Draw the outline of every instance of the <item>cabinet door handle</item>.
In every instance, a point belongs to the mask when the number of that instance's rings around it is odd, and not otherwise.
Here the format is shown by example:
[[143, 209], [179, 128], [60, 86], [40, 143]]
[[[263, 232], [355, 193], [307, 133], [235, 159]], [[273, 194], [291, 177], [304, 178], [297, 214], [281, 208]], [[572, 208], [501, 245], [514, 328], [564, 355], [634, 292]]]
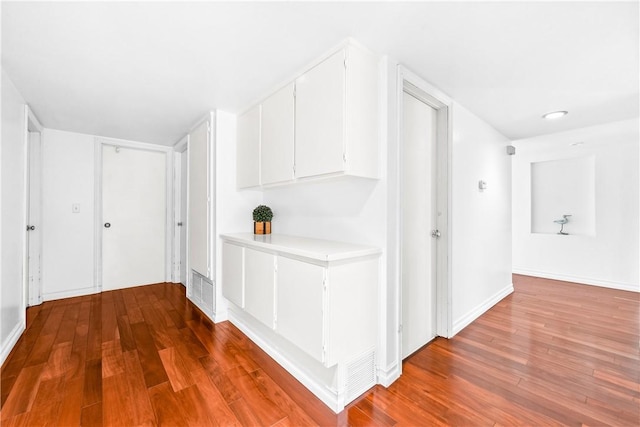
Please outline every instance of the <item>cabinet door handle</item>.
[[105, 229], [106, 228], [110, 228], [111, 226], [112, 225], [108, 222], [104, 224]]

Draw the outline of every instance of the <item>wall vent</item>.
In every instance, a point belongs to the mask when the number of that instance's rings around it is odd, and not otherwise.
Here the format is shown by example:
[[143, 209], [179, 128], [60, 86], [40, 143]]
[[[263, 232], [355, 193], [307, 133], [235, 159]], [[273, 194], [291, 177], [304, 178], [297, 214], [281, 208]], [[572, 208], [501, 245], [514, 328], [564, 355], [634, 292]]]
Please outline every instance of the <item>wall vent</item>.
[[371, 349], [350, 362], [346, 365], [346, 389], [345, 394], [346, 402], [350, 402], [365, 392], [370, 388], [375, 385], [376, 381], [375, 372], [375, 350]]

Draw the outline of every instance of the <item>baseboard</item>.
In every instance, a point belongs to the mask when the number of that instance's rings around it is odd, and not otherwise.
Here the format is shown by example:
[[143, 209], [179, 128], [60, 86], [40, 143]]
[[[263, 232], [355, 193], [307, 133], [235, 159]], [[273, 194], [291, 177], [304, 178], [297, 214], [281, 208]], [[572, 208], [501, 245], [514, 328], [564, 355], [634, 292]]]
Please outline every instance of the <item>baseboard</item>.
[[377, 373], [378, 383], [386, 388], [388, 387], [400, 377], [401, 373], [400, 368], [401, 364], [397, 363], [385, 369], [378, 368]]
[[25, 331], [26, 327], [24, 320], [20, 320], [13, 329], [7, 338], [2, 344], [0, 352], [0, 366], [3, 365], [5, 361], [11, 352], [21, 336], [24, 331]]
[[92, 286], [84, 288], [69, 290], [57, 292], [53, 292], [43, 293], [42, 296], [43, 301], [49, 301], [58, 299], [75, 297], [88, 295], [100, 293], [101, 291]]
[[274, 345], [263, 337], [260, 333], [256, 333], [244, 320], [231, 309], [228, 312], [229, 321], [239, 329], [281, 366], [309, 390], [334, 412], [338, 413], [344, 409], [344, 404], [340, 404], [339, 396], [333, 391], [325, 385], [315, 379], [301, 368], [300, 365], [295, 363], [280, 350], [277, 345]]
[[486, 300], [474, 309], [458, 320], [454, 321], [452, 329], [452, 333], [450, 338], [454, 336], [471, 323], [504, 298], [514, 292], [513, 284], [510, 284]]
[[513, 267], [511, 271], [515, 274], [518, 274], [555, 280], [577, 283], [586, 285], [603, 287], [613, 289], [636, 292], [640, 292], [640, 284], [637, 284], [611, 281], [598, 279], [588, 278], [577, 276], [526, 269], [525, 268]]

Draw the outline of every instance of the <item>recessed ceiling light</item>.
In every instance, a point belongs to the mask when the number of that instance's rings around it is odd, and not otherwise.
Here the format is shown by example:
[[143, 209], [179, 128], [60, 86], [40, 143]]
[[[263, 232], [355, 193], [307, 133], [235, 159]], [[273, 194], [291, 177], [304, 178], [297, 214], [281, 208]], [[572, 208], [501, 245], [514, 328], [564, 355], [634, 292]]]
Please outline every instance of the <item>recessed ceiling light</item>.
[[549, 112], [543, 115], [542, 118], [547, 119], [555, 119], [560, 118], [568, 114], [568, 111], [555, 111], [553, 112]]

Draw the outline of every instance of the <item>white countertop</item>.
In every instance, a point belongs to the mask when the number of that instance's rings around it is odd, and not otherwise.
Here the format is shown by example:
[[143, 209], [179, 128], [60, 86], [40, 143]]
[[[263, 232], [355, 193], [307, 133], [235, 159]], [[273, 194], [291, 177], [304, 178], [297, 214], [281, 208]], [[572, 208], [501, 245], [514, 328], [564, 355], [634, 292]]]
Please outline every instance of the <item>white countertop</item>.
[[284, 253], [321, 261], [329, 262], [349, 259], [381, 254], [382, 250], [376, 247], [342, 242], [278, 234], [260, 235], [256, 235], [252, 233], [221, 234], [220, 236], [223, 240], [237, 243], [243, 245], [266, 249], [270, 251]]

